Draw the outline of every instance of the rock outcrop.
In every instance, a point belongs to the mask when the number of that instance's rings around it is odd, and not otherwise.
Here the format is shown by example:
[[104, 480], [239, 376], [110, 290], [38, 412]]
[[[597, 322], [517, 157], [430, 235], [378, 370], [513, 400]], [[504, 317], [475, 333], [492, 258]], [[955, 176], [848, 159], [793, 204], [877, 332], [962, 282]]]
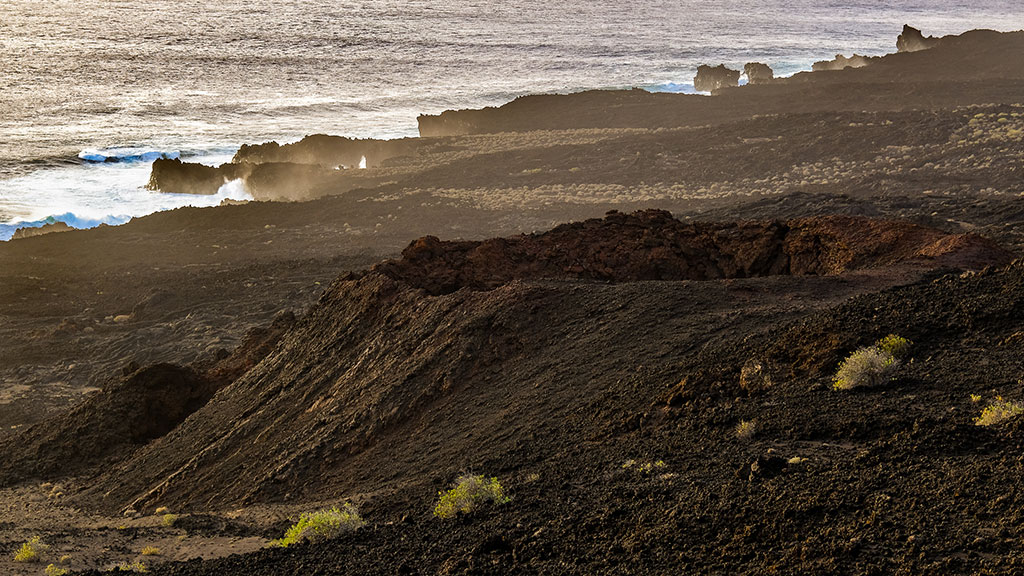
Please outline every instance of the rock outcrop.
[[696, 76], [694, 78], [694, 86], [696, 90], [704, 92], [713, 92], [721, 88], [738, 86], [739, 80], [741, 74], [739, 71], [730, 69], [721, 64], [714, 67], [707, 65], [702, 65], [698, 67]]
[[769, 82], [774, 79], [774, 73], [771, 67], [763, 63], [752, 62], [745, 64], [743, 74], [746, 75], [750, 84], [761, 84]]
[[416, 139], [409, 138], [393, 140], [353, 139], [345, 137], [316, 134], [304, 138], [296, 143], [281, 145], [276, 142], [242, 146], [233, 158], [233, 163], [289, 163], [318, 165], [325, 168], [358, 168], [365, 160], [365, 167], [370, 168], [379, 166], [388, 159], [414, 153], [421, 142]]
[[839, 54], [832, 60], [815, 62], [812, 66], [813, 71], [818, 71], [841, 70], [849, 68], [861, 68], [869, 65], [876, 58], [854, 54], [850, 57]]
[[939, 42], [939, 38], [923, 36], [922, 31], [905, 24], [902, 33], [898, 36], [896, 45], [898, 52], [914, 52], [929, 49], [933, 47]]
[[24, 227], [16, 229], [13, 234], [10, 240], [15, 240], [43, 235], [53, 233], [66, 232], [74, 229], [62, 221], [56, 221], [54, 222], [49, 222], [40, 227]]
[[610, 282], [704, 280], [785, 275], [829, 275], [916, 260], [980, 260], [987, 264], [1009, 262], [1010, 255], [987, 240], [971, 235], [954, 236], [905, 222], [839, 216], [780, 221], [724, 223], [684, 223], [657, 209], [628, 214], [610, 212], [605, 218], [561, 225], [546, 233], [488, 240], [443, 242], [429, 235], [414, 242], [402, 252], [402, 259], [386, 261], [373, 270], [433, 294], [447, 294], [460, 289], [489, 290], [514, 280], [546, 278], [575, 278]]
[[237, 164], [224, 164], [218, 167], [213, 167], [195, 163], [187, 163], [177, 159], [157, 159], [153, 164], [147, 188], [151, 190], [170, 193], [212, 195], [217, 193], [222, 185], [230, 180], [247, 177], [251, 167]]

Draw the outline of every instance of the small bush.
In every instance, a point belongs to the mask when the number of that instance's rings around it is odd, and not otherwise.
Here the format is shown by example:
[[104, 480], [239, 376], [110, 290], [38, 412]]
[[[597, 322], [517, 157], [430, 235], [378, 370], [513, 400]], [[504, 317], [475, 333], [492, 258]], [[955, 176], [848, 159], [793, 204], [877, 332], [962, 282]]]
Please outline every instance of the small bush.
[[874, 386], [888, 381], [898, 365], [898, 360], [890, 353], [874, 346], [859, 349], [841, 363], [833, 381], [833, 387], [837, 390], [846, 390], [866, 386]]
[[45, 569], [44, 572], [46, 576], [63, 576], [68, 573], [68, 569], [59, 567], [53, 564], [49, 564]]
[[876, 342], [874, 346], [865, 347], [857, 350], [841, 363], [833, 381], [833, 387], [837, 390], [845, 390], [865, 386], [874, 386], [888, 381], [901, 362], [908, 354], [913, 344], [910, 340], [894, 334], [890, 334]]
[[744, 421], [739, 422], [736, 427], [735, 430], [736, 435], [739, 440], [747, 441], [753, 438], [756, 434], [758, 430], [758, 426], [756, 421]]
[[141, 555], [146, 556], [157, 556], [162, 555], [162, 551], [160, 548], [153, 546], [146, 546], [141, 549]]
[[488, 500], [500, 504], [510, 501], [496, 477], [488, 479], [481, 475], [466, 475], [459, 478], [454, 488], [446, 492], [439, 492], [439, 499], [434, 511], [434, 515], [442, 519], [451, 518], [461, 512], [466, 513], [471, 512], [479, 502]]
[[299, 521], [287, 530], [283, 538], [273, 542], [275, 546], [286, 547], [304, 540], [319, 541], [333, 538], [345, 532], [351, 531], [362, 527], [365, 523], [359, 515], [355, 507], [345, 502], [341, 508], [336, 506], [331, 508], [301, 515]]
[[913, 343], [907, 339], [894, 334], [890, 334], [876, 342], [875, 346], [881, 350], [888, 353], [898, 360], [904, 359], [908, 354]]
[[998, 424], [1014, 418], [1024, 413], [1024, 405], [1018, 402], [1006, 401], [1001, 397], [997, 397], [997, 399], [984, 408], [980, 416], [974, 418], [974, 423], [979, 426], [990, 426]]
[[14, 562], [25, 563], [30, 563], [42, 561], [42, 555], [46, 548], [38, 536], [22, 544], [14, 557]]
[[163, 515], [162, 519], [162, 523], [164, 526], [171, 527], [174, 525], [178, 518], [178, 515], [169, 513]]
[[162, 515], [167, 514], [171, 511], [166, 507], [162, 506], [155, 509], [155, 514], [158, 515]]

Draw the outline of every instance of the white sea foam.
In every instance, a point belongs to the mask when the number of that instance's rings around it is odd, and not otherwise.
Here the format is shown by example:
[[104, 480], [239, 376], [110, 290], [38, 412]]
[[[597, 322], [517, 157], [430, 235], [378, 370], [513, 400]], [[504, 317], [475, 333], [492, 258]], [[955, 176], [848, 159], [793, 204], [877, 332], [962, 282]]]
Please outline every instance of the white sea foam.
[[113, 163], [122, 162], [126, 163], [137, 162], [152, 162], [160, 158], [171, 159], [180, 158], [180, 151], [164, 151], [135, 147], [118, 147], [120, 148], [96, 149], [87, 149], [80, 152], [77, 157], [87, 162], [102, 163]]
[[[240, 181], [227, 182], [215, 195], [168, 194], [145, 189], [153, 162], [139, 158], [131, 161], [107, 162], [91, 162], [43, 169], [21, 177], [0, 181], [0, 198], [4, 199], [5, 209], [13, 214], [5, 221], [0, 221], [0, 240], [8, 240], [19, 227], [38, 227], [54, 221], [64, 222], [74, 228], [87, 228], [105, 224], [115, 225], [126, 222], [132, 218], [184, 206], [214, 206], [226, 199], [245, 200], [252, 199]], [[229, 161], [234, 150], [212, 150], [185, 160], [214, 165]]]

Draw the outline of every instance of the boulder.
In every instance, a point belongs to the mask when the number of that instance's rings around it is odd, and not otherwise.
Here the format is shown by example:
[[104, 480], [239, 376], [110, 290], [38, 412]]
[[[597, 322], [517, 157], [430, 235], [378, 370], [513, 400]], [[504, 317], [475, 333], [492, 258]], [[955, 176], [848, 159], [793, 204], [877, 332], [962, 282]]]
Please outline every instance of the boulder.
[[694, 86], [696, 90], [706, 92], [713, 92], [723, 87], [738, 86], [739, 80], [741, 74], [739, 71], [730, 69], [723, 65], [719, 65], [714, 67], [707, 65], [702, 65], [698, 67], [697, 73], [694, 79]]

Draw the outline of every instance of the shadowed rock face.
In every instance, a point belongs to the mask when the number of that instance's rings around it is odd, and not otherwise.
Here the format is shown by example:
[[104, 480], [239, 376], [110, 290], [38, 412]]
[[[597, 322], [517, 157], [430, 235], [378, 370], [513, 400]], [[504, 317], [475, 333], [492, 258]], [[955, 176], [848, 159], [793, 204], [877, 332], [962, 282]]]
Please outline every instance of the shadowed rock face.
[[211, 195], [216, 194], [221, 186], [229, 180], [246, 177], [249, 172], [249, 167], [235, 164], [225, 164], [218, 167], [213, 167], [195, 163], [184, 163], [177, 159], [157, 159], [152, 166], [150, 179], [146, 187], [151, 190], [173, 193]]
[[187, 367], [161, 363], [140, 368], [133, 363], [124, 368], [124, 374], [68, 413], [31, 427], [0, 445], [0, 454], [5, 455], [0, 466], [0, 486], [37, 475], [60, 476], [81, 472], [124, 456], [133, 449], [166, 434], [209, 401], [218, 390], [238, 378], [271, 353], [283, 334], [297, 322], [292, 313], [280, 313], [270, 326], [250, 330], [234, 352], [222, 350]]
[[897, 52], [914, 52], [928, 49], [934, 47], [940, 40], [934, 37], [924, 37], [921, 31], [908, 25], [904, 25], [903, 32], [897, 37]]
[[605, 218], [566, 224], [542, 234], [482, 241], [444, 242], [430, 236], [417, 240], [403, 251], [402, 258], [379, 264], [374, 270], [435, 295], [450, 293], [466, 287], [476, 290], [489, 290], [513, 280], [545, 278], [577, 278], [616, 282], [651, 280], [704, 280], [782, 275], [836, 275], [850, 270], [924, 259], [980, 259], [987, 264], [1009, 262], [1010, 255], [987, 240], [974, 236], [950, 236], [936, 230], [902, 222], [845, 217], [808, 218], [789, 221], [722, 223], [685, 223], [658, 209], [628, 214], [610, 212]]
[[741, 75], [739, 71], [730, 69], [721, 64], [715, 67], [704, 65], [698, 67], [696, 76], [694, 78], [694, 88], [699, 91], [712, 92], [721, 88], [738, 86], [739, 79]]
[[745, 64], [743, 74], [747, 76], [750, 84], [756, 84], [767, 83], [774, 79], [774, 71], [767, 65], [762, 63], [753, 62]]

